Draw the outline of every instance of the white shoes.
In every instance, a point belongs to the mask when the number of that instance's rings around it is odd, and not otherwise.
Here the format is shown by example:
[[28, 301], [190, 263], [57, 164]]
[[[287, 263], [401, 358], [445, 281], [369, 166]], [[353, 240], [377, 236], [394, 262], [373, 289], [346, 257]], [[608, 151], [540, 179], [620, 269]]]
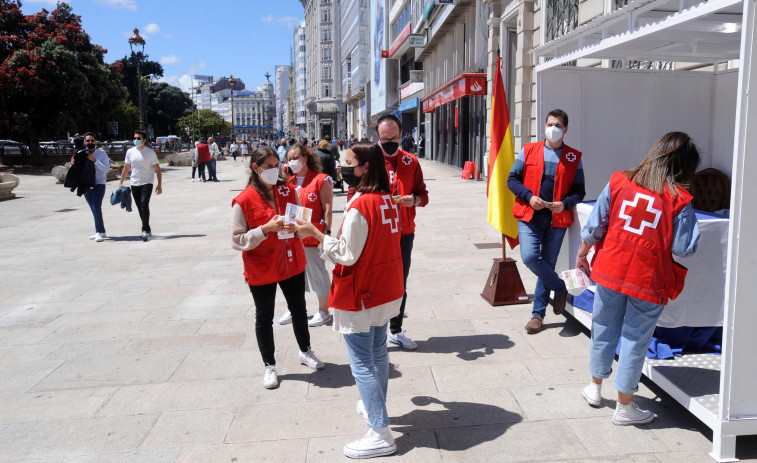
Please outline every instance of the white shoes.
[[612, 420], [613, 424], [618, 425], [629, 425], [644, 424], [653, 421], [654, 417], [653, 412], [646, 410], [642, 410], [632, 401], [627, 405], [623, 405], [618, 401], [616, 407]]
[[378, 429], [369, 429], [367, 433], [360, 440], [349, 443], [345, 445], [343, 451], [346, 457], [357, 459], [362, 459], [388, 455], [392, 454], [396, 452], [396, 445], [388, 427]]
[[[332, 315], [323, 311], [319, 309], [319, 310], [308, 322], [309, 327], [315, 327], [323, 325], [327, 323], [333, 319]], [[291, 319], [291, 314], [290, 317]]]
[[325, 365], [316, 357], [311, 349], [306, 352], [300, 351], [298, 355], [298, 359], [301, 364], [305, 365], [314, 370], [318, 370], [323, 369]]
[[278, 388], [279, 384], [279, 380], [277, 374], [275, 365], [267, 365], [263, 380], [263, 384], [266, 389], [271, 389]]
[[599, 407], [601, 402], [601, 384], [597, 384], [592, 381], [589, 385], [585, 386], [582, 390], [582, 396], [590, 406], [595, 407]]
[[279, 320], [279, 324], [281, 325], [285, 325], [291, 323], [292, 323], [292, 317], [291, 313], [288, 309], [282, 316]]
[[388, 341], [394, 344], [398, 345], [402, 348], [406, 350], [414, 350], [417, 348], [417, 344], [413, 340], [406, 336], [404, 331], [396, 334], [388, 334]]
[[370, 427], [370, 421], [362, 399], [361, 399], [357, 401], [356, 406], [356, 410], [357, 414], [363, 418], [367, 426]]
[[191, 180], [192, 184], [195, 180], [193, 177]]
[[104, 240], [107, 236], [106, 233], [96, 233], [88, 238], [91, 240], [94, 240], [99, 242]]

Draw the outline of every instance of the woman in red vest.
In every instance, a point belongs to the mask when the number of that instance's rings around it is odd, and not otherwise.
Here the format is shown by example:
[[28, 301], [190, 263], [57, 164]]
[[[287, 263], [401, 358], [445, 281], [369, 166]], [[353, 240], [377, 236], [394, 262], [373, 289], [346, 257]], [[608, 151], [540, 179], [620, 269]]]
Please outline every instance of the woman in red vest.
[[278, 387], [278, 379], [274, 354], [273, 321], [276, 290], [277, 284], [281, 289], [293, 318], [293, 328], [299, 349], [298, 361], [313, 369], [322, 369], [325, 365], [316, 358], [310, 347], [305, 298], [305, 281], [304, 272], [306, 260], [301, 241], [293, 232], [295, 225], [282, 221], [287, 203], [298, 204], [294, 188], [279, 179], [279, 157], [270, 147], [262, 146], [254, 151], [250, 159], [251, 173], [247, 188], [232, 201], [232, 247], [243, 252], [244, 275], [253, 297], [256, 310], [255, 330], [259, 349], [266, 368], [264, 376], [264, 387], [270, 389]]
[[589, 273], [588, 252], [594, 245], [595, 251], [590, 275], [597, 285], [594, 299], [590, 359], [591, 383], [582, 389], [582, 395], [589, 404], [596, 407], [600, 405], [602, 380], [609, 377], [619, 338], [621, 342], [616, 376], [614, 383], [619, 395], [612, 423], [619, 425], [646, 424], [654, 419], [654, 413], [639, 408], [632, 400], [638, 384], [647, 350], [658, 319], [668, 300], [676, 298], [683, 288], [686, 269], [673, 261], [673, 255], [684, 257], [696, 252], [699, 233], [696, 217], [690, 203], [693, 197], [684, 189], [701, 161], [698, 151], [690, 136], [681, 132], [670, 132], [657, 141], [641, 164], [633, 169], [613, 173], [608, 185], [601, 194], [581, 235], [583, 241], [577, 255], [576, 266]]
[[347, 150], [342, 173], [344, 181], [356, 190], [356, 194], [347, 204], [343, 223], [336, 237], [325, 235], [314, 224], [298, 220], [297, 230], [301, 235], [315, 237], [323, 246], [322, 257], [336, 263], [329, 299], [329, 307], [333, 309], [333, 329], [343, 334], [350, 361], [351, 370], [361, 397], [355, 407], [370, 428], [362, 439], [347, 444], [344, 448], [345, 455], [352, 458], [367, 458], [395, 453], [396, 447], [390, 431], [386, 403], [389, 371], [388, 354], [386, 345], [388, 321], [398, 314], [404, 291], [402, 258], [400, 247], [401, 227], [399, 209], [391, 197], [389, 180], [382, 151], [377, 145], [358, 143]]
[[[321, 165], [315, 154], [302, 144], [290, 146], [286, 154], [287, 163], [282, 171], [283, 178], [295, 186], [301, 205], [312, 210], [311, 220], [319, 230], [327, 235], [331, 235], [333, 192], [331, 180], [327, 174], [320, 173]], [[319, 305], [319, 310], [308, 322], [311, 327], [320, 326], [330, 321], [332, 317], [328, 310], [328, 298], [330, 283], [330, 277], [324, 262], [320, 257], [319, 241], [312, 237], [304, 237], [303, 242], [307, 262], [305, 273], [310, 285], [318, 297]], [[283, 325], [291, 322], [291, 312], [287, 311], [278, 322]]]

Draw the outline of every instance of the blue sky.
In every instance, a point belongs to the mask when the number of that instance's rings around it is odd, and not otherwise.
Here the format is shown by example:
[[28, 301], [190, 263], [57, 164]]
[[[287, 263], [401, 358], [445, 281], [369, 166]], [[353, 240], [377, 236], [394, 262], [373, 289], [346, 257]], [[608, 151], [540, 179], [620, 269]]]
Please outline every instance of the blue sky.
[[[266, 71], [273, 75], [275, 65], [290, 65], [290, 47], [293, 43], [293, 27], [301, 23], [304, 16], [302, 5], [299, 0], [204, 0], [69, 0], [74, 12], [81, 17], [83, 27], [93, 42], [107, 49], [106, 62], [113, 62], [130, 53], [128, 40], [136, 26], [146, 41], [145, 52], [151, 60], [162, 62], [164, 70], [164, 80], [185, 90], [190, 87], [190, 77], [195, 74], [210, 75], [217, 77], [233, 75], [242, 79], [248, 89], [255, 90], [264, 84]], [[22, 12], [32, 14], [44, 8], [50, 11], [55, 8], [55, 0], [23, 0]]]

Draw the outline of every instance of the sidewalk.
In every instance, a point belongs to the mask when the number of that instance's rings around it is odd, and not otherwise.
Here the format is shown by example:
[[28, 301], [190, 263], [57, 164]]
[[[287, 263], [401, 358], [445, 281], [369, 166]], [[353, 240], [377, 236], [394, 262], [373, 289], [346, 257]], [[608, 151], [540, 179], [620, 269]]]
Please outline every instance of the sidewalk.
[[[254, 306], [242, 274], [241, 254], [229, 246], [230, 201], [247, 185], [247, 166], [230, 160], [217, 163], [220, 183], [190, 183], [190, 167], [164, 167], [164, 194], [151, 197], [153, 240], [141, 243], [139, 216], [108, 204], [103, 206], [108, 239], [101, 243], [87, 240], [95, 228], [86, 202], [48, 176], [22, 176], [15, 200], [1, 202], [0, 337], [0, 462], [322, 462], [347, 461], [341, 446], [365, 433], [365, 425], [354, 409], [358, 394], [350, 373], [344, 344], [330, 326], [311, 328], [312, 347], [327, 366], [316, 373], [299, 364], [291, 326], [274, 325], [281, 388], [267, 391], [262, 386], [263, 366], [254, 336]], [[407, 352], [390, 345], [391, 374], [388, 404], [391, 427], [398, 446], [397, 454], [380, 461], [439, 462], [613, 461], [710, 463], [710, 430], [665, 394], [641, 384], [637, 403], [659, 414], [653, 424], [637, 427], [614, 427], [610, 420], [615, 404], [612, 382], [605, 383], [603, 408], [593, 409], [583, 401], [579, 389], [587, 382], [589, 335], [577, 322], [547, 313], [544, 332], [529, 337], [523, 329], [530, 316], [530, 304], [492, 308], [480, 296], [493, 259], [500, 256], [500, 236], [486, 221], [485, 182], [460, 180], [460, 170], [422, 159], [431, 204], [418, 211], [405, 329], [418, 343], [418, 351]], [[757, 456], [757, 440], [740, 438], [738, 450], [743, 458]], [[535, 278], [521, 264], [520, 269], [527, 291], [533, 292]], [[337, 194], [334, 210], [341, 211], [346, 197]], [[315, 295], [307, 294], [310, 315], [317, 305]], [[276, 320], [286, 305], [279, 293]], [[108, 182], [106, 200], [118, 184]], [[518, 249], [507, 254], [520, 260]]]

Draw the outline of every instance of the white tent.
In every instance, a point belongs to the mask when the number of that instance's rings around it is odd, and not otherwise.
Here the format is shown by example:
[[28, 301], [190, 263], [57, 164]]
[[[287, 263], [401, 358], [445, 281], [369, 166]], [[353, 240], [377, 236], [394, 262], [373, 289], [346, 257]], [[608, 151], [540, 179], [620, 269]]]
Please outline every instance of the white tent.
[[[748, 239], [757, 224], [757, 208], [747, 206], [742, 199], [757, 197], [757, 182], [748, 180], [748, 174], [757, 163], [757, 155], [746, 152], [757, 148], [757, 100], [748, 90], [757, 87], [757, 75], [751, 72], [755, 62], [755, 0], [635, 0], [617, 11], [599, 17], [557, 39], [535, 48], [537, 121], [542, 121], [549, 110], [559, 106], [571, 116], [566, 142], [582, 150], [587, 183], [587, 199], [597, 197], [612, 172], [637, 165], [660, 135], [675, 130], [687, 132], [694, 138], [703, 156], [702, 168], [715, 167], [731, 177], [730, 219], [722, 233], [722, 281], [704, 289], [715, 295], [721, 307], [710, 307], [691, 299], [687, 303], [691, 309], [717, 311], [723, 326], [722, 355], [685, 355], [674, 360], [646, 361], [644, 373], [713, 430], [713, 458], [719, 461], [735, 461], [736, 436], [757, 434], [757, 370], [752, 356], [757, 349], [757, 304], [750, 287], [757, 273], [757, 241]], [[707, 70], [674, 71], [595, 67], [600, 60], [643, 61], [712, 64]], [[558, 264], [558, 268], [574, 268], [576, 230], [572, 230]], [[590, 318], [571, 306], [568, 310], [586, 325]], [[709, 249], [717, 254], [720, 248]]]

